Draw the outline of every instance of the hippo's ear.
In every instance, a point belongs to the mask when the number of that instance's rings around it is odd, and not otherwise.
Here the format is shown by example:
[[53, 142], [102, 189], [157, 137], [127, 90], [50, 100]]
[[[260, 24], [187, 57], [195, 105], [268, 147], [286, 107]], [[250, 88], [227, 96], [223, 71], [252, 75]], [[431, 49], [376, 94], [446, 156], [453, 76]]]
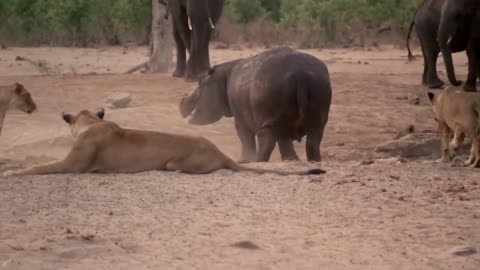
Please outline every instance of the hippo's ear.
[[67, 123], [70, 124], [72, 123], [73, 117], [71, 114], [63, 112], [62, 115], [63, 120]]
[[429, 91], [430, 92], [427, 92], [428, 97], [432, 105], [434, 104], [435, 95], [434, 93]]
[[96, 112], [96, 116], [101, 119], [103, 120], [104, 118], [105, 113], [105, 109], [102, 107], [100, 108], [98, 108]]

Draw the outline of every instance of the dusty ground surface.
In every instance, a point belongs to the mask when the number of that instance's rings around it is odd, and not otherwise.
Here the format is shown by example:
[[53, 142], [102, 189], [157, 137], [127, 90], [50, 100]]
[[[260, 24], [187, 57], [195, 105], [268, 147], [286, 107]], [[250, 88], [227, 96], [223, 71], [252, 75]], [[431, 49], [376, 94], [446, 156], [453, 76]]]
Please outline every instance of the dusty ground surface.
[[[149, 172], [131, 175], [34, 176], [0, 179], [0, 269], [320, 269], [480, 269], [480, 179], [478, 170], [435, 164], [431, 158], [400, 163], [385, 159], [362, 165], [362, 161], [376, 159], [373, 150], [376, 145], [392, 138], [398, 130], [413, 123], [417, 131], [435, 129], [424, 90], [419, 84], [423, 67], [421, 56], [414, 63], [407, 63], [405, 51], [388, 48], [367, 50], [338, 49], [306, 51], [325, 61], [330, 69], [334, 92], [330, 119], [322, 145], [323, 162], [319, 165], [300, 162], [280, 163], [277, 150], [271, 163], [249, 165], [270, 168], [294, 169], [320, 166], [329, 171], [325, 176], [285, 177], [220, 171], [210, 175], [194, 176], [175, 173]], [[122, 126], [188, 134], [200, 134], [212, 140], [228, 155], [239, 159], [240, 147], [231, 119], [223, 119], [215, 124], [201, 127], [188, 125], [179, 115], [177, 104], [180, 97], [195, 86], [167, 75], [120, 74], [145, 60], [146, 48], [116, 48], [95, 49], [43, 48], [11, 48], [0, 51], [0, 86], [19, 81], [30, 90], [40, 109], [30, 117], [17, 111], [7, 114], [0, 140], [0, 158], [25, 165], [64, 157], [71, 143], [68, 128], [59, 115], [63, 111], [75, 111], [104, 105], [104, 100], [110, 93], [127, 92], [133, 96], [132, 107], [107, 111], [106, 119], [115, 121]], [[261, 49], [212, 50], [212, 63], [253, 55]], [[466, 58], [460, 53], [455, 58], [458, 76], [465, 80]], [[28, 57], [34, 61], [44, 60], [47, 65], [41, 68], [24, 61], [15, 61], [16, 56]], [[476, 249], [477, 253], [461, 256], [460, 248]], [[407, 99], [419, 95], [420, 105], [411, 105]], [[298, 153], [305, 160], [303, 144], [297, 145]], [[443, 62], [439, 58], [439, 70], [444, 71]]]

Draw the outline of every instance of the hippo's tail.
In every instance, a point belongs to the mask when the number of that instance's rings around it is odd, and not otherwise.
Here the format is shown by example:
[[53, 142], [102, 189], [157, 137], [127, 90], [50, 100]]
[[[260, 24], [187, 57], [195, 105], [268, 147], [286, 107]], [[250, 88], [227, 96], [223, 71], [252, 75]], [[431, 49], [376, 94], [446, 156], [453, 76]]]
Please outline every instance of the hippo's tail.
[[298, 114], [299, 116], [298, 122], [301, 123], [303, 122], [308, 114], [309, 102], [310, 94], [310, 90], [313, 78], [311, 74], [307, 72], [302, 71], [298, 71], [291, 74], [289, 78], [291, 87], [296, 89]]
[[324, 170], [319, 168], [315, 169], [305, 170], [290, 171], [286, 171], [274, 169], [267, 169], [253, 168], [245, 166], [240, 165], [232, 160], [228, 160], [230, 161], [227, 161], [226, 168], [227, 168], [236, 172], [244, 171], [253, 172], [258, 174], [262, 174], [271, 173], [284, 176], [291, 175], [315, 175], [324, 174], [327, 172]]

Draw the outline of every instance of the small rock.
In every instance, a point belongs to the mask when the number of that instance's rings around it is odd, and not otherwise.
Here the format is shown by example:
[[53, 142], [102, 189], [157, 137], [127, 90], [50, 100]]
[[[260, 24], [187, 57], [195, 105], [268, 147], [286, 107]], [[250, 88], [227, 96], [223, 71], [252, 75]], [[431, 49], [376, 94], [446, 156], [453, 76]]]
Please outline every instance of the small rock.
[[228, 49], [229, 47], [229, 45], [225, 43], [221, 42], [218, 42], [215, 46], [214, 48], [217, 49]]
[[415, 132], [415, 126], [413, 125], [409, 125], [399, 130], [393, 139], [398, 139], [403, 137], [407, 135]]
[[81, 239], [85, 240], [86, 241], [92, 241], [95, 237], [95, 235], [91, 234], [87, 235], [81, 235]]
[[[384, 155], [407, 158], [425, 157], [429, 157], [433, 159], [440, 157], [440, 145], [439, 138], [438, 134], [428, 133], [412, 133], [400, 138], [397, 140], [393, 140], [377, 145], [374, 151], [377, 153], [381, 153]], [[457, 154], [465, 154], [470, 152], [470, 146], [464, 143], [457, 152]]]
[[239, 51], [243, 49], [242, 48], [241, 46], [237, 44], [234, 44], [230, 46], [230, 50], [231, 49], [235, 51]]
[[392, 157], [388, 158], [383, 158], [375, 160], [379, 163], [388, 164], [393, 164], [397, 163], [398, 159], [397, 157]]
[[420, 98], [419, 96], [415, 94], [412, 94], [408, 96], [408, 100], [410, 104], [414, 105], [418, 105], [420, 102]]
[[360, 165], [370, 165], [374, 163], [374, 161], [372, 160], [362, 160], [360, 163]]
[[111, 95], [107, 97], [105, 101], [110, 104], [115, 108], [125, 108], [129, 105], [131, 101], [131, 97], [130, 94], [126, 93], [114, 93], [116, 94], [111, 94]]
[[244, 249], [255, 250], [262, 249], [259, 246], [250, 241], [242, 241], [235, 243], [231, 245], [233, 247], [242, 248]]
[[458, 246], [449, 250], [449, 252], [451, 255], [458, 256], [467, 256], [476, 254], [477, 252], [476, 248], [467, 246]]
[[337, 143], [336, 146], [345, 146], [345, 143], [341, 142], [339, 143]]

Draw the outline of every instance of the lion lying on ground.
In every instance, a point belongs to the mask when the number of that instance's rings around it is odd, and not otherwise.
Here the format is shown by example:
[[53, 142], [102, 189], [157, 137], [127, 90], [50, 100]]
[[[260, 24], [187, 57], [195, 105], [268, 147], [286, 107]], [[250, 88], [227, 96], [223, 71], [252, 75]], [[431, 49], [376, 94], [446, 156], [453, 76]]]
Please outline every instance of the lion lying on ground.
[[221, 169], [229, 169], [235, 171], [249, 171], [259, 173], [274, 173], [282, 175], [297, 174], [295, 175], [321, 174], [326, 172], [320, 169], [287, 172], [283, 171], [250, 168], [239, 165], [220, 151], [214, 144], [202, 137], [179, 135], [150, 131], [127, 129], [121, 128], [115, 123], [103, 120], [105, 110], [101, 109], [95, 114], [85, 109], [76, 115], [63, 113], [63, 118], [70, 126], [75, 142], [67, 157], [63, 160], [36, 166], [22, 170], [5, 172], [3, 176], [34, 174], [85, 173], [134, 173], [153, 170], [178, 171], [193, 174], [206, 174]]
[[[472, 167], [478, 167], [480, 164], [480, 93], [457, 90], [452, 87], [446, 87], [437, 97], [433, 92], [428, 92], [428, 96], [432, 106], [439, 129], [441, 144], [442, 162], [449, 162], [455, 156], [455, 152], [462, 143], [466, 137], [471, 138], [472, 144], [470, 156], [466, 163]], [[453, 139], [448, 143], [453, 132]]]
[[24, 87], [24, 86], [16, 82], [15, 84], [7, 86], [0, 86], [0, 134], [2, 129], [4, 120], [6, 113], [9, 109], [17, 109], [25, 112], [30, 114], [36, 110], [36, 105], [33, 101], [30, 94]]

